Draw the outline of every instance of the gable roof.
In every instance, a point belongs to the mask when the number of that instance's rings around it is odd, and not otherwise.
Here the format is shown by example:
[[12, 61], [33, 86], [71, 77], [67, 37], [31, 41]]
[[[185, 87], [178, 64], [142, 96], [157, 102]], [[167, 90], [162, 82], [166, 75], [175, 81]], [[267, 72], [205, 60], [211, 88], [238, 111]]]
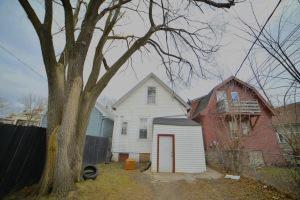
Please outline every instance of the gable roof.
[[[198, 113], [204, 110], [208, 104], [212, 94], [213, 94], [213, 90], [211, 90], [208, 94], [197, 99], [195, 100], [198, 101], [198, 104], [195, 111], [193, 112]], [[193, 101], [195, 101], [194, 99]]]
[[111, 112], [107, 106], [105, 106], [98, 102], [96, 102], [95, 107], [101, 114], [102, 112], [102, 115], [112, 120], [114, 120], [114, 116], [112, 112]]
[[295, 102], [297, 103], [294, 103], [279, 107], [275, 108], [275, 110], [277, 114], [275, 117], [272, 117], [272, 124], [275, 125], [282, 125], [286, 124], [290, 125], [295, 124], [300, 124], [300, 102]]
[[197, 106], [192, 117], [193, 118], [195, 117], [201, 112], [205, 109], [209, 102], [213, 93], [217, 90], [225, 85], [231, 81], [235, 81], [244, 86], [245, 87], [246, 87], [253, 91], [258, 98], [262, 101], [264, 105], [268, 108], [270, 112], [274, 115], [274, 111], [272, 107], [270, 105], [262, 96], [256, 89], [256, 88], [245, 82], [239, 79], [234, 76], [232, 76], [222, 82], [216, 86], [206, 95], [202, 97], [191, 100], [198, 102]]
[[196, 122], [190, 119], [184, 118], [170, 118], [162, 117], [158, 117], [153, 119], [153, 124], [167, 125], [182, 126], [199, 126], [201, 125]]
[[135, 86], [131, 89], [116, 102], [111, 106], [115, 107], [119, 105], [136, 90], [139, 88], [147, 81], [151, 78], [152, 78], [163, 87], [166, 91], [170, 93], [171, 97], [172, 96], [180, 102], [184, 107], [189, 108], [189, 105], [179, 96], [169, 87], [161, 80], [160, 80], [155, 74], [151, 73], [148, 75]]

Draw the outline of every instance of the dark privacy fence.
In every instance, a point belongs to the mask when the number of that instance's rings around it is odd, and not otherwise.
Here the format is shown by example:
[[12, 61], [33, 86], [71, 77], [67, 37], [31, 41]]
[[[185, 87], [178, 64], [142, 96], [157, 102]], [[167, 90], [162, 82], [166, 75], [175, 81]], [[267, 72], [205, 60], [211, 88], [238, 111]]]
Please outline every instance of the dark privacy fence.
[[95, 164], [103, 162], [106, 160], [107, 151], [109, 147], [110, 143], [108, 138], [103, 137], [87, 136], [86, 137], [86, 138], [84, 150], [83, 163], [86, 164]]
[[[28, 126], [20, 126], [0, 124], [0, 200], [8, 193], [33, 184], [38, 182], [41, 176], [45, 161], [46, 139], [46, 129], [38, 127]], [[105, 161], [107, 150], [109, 146], [109, 138], [103, 138], [90, 136], [86, 136], [86, 140], [84, 152], [83, 161], [86, 164], [96, 164]]]

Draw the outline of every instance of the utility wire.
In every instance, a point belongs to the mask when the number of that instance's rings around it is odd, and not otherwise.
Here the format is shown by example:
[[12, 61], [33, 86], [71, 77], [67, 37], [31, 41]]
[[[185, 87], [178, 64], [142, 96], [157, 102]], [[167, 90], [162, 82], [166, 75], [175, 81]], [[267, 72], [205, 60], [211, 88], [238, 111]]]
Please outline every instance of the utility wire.
[[271, 14], [270, 14], [262, 28], [259, 33], [254, 42], [253, 42], [246, 55], [239, 67], [235, 74], [236, 77], [238, 73], [241, 69], [243, 65], [247, 59], [251, 51], [258, 40], [260, 36], [263, 32], [265, 27], [275, 12], [278, 7], [282, 1], [283, 0], [279, 0], [279, 1], [276, 6], [273, 10]]
[[42, 78], [42, 79], [47, 80], [42, 74], [35, 69], [25, 62], [20, 58], [16, 55], [1, 44], [0, 43], [0, 48], [8, 54], [15, 58], [17, 60], [21, 63], [27, 67], [33, 72]]

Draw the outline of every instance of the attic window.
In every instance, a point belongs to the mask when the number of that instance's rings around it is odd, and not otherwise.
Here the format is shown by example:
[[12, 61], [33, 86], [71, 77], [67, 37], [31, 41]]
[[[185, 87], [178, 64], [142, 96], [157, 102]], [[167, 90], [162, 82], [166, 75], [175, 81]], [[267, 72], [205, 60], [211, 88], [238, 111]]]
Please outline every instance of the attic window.
[[156, 88], [154, 87], [148, 87], [147, 98], [147, 104], [155, 104], [156, 102]]

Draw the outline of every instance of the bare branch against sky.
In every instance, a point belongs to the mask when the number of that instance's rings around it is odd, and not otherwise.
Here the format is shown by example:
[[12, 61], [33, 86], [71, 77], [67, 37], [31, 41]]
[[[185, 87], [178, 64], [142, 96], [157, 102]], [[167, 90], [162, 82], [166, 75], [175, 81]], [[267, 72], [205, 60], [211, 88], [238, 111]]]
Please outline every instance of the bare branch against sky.
[[[288, 12], [287, 8], [283, 8], [283, 12], [279, 16], [279, 17], [272, 20], [270, 25], [267, 29], [266, 22], [263, 27], [258, 20], [255, 11], [252, 6], [252, 11], [256, 24], [252, 25], [241, 20], [245, 27], [244, 32], [253, 38], [252, 45], [245, 58], [248, 58], [248, 63], [251, 69], [255, 82], [269, 101], [277, 104], [276, 100], [281, 102], [279, 104], [293, 103], [299, 101], [299, 92], [296, 91], [299, 87], [300, 79], [300, 67], [299, 63], [300, 61], [299, 52], [300, 24], [293, 16], [293, 12]], [[295, 12], [300, 12], [300, 6], [296, 4], [293, 8]], [[277, 90], [277, 96], [274, 95], [274, 90]], [[251, 49], [255, 46], [256, 48], [250, 53]], [[262, 62], [258, 59], [264, 58]]]

